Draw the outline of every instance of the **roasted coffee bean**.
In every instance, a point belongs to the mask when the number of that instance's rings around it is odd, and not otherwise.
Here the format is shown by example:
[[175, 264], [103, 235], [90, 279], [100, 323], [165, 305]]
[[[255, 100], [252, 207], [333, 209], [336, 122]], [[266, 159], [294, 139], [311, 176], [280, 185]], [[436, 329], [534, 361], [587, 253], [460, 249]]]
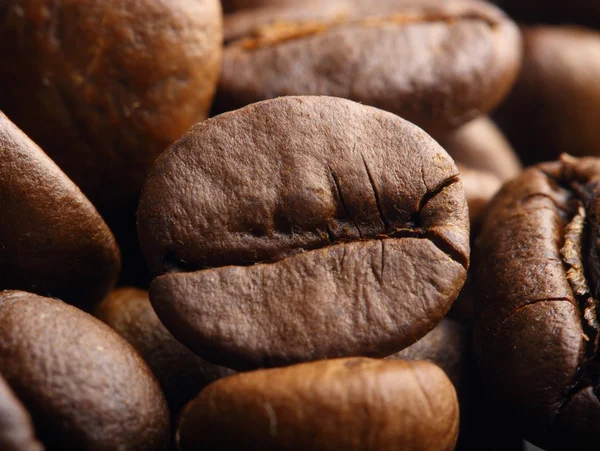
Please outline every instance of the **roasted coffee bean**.
[[532, 27], [523, 29], [525, 44], [523, 70], [513, 91], [497, 113], [495, 117], [525, 163], [551, 160], [566, 152], [578, 156], [591, 156], [600, 155], [600, 139], [596, 129], [600, 115], [600, 91], [597, 87], [597, 81], [600, 76], [600, 32], [576, 27]]
[[465, 376], [465, 371], [466, 357], [468, 342], [467, 328], [457, 321], [445, 317], [434, 329], [418, 341], [412, 345], [399, 352], [387, 357], [387, 359], [398, 360], [426, 360], [436, 364], [445, 372], [457, 390], [460, 391], [461, 383]]
[[462, 287], [469, 262], [469, 226], [465, 199], [456, 168], [447, 153], [420, 129], [392, 114], [343, 99], [323, 97], [285, 97], [260, 103], [209, 120], [194, 127], [159, 158], [145, 186], [138, 214], [140, 238], [149, 266], [158, 277], [151, 286], [150, 299], [160, 319], [174, 336], [201, 356], [230, 368], [249, 368], [352, 355], [386, 356], [412, 344], [436, 326], [449, 308]]
[[576, 159], [565, 155], [560, 161], [542, 164], [528, 169], [518, 178], [506, 184], [492, 202], [476, 243], [477, 253], [476, 281], [479, 295], [477, 333], [477, 348], [485, 385], [523, 430], [526, 438], [535, 443], [555, 449], [597, 450], [600, 442], [600, 403], [597, 396], [600, 387], [598, 343], [600, 327], [597, 320], [597, 306], [600, 293], [600, 267], [598, 255], [600, 212], [600, 160], [593, 158]]
[[43, 451], [42, 445], [36, 440], [31, 418], [22, 404], [16, 397], [2, 376], [0, 374], [0, 449], [4, 451]]
[[525, 1], [521, 0], [495, 0], [496, 4], [509, 13], [513, 17], [521, 22], [533, 23], [582, 24], [595, 27], [600, 27], [600, 10], [598, 0], [529, 0]]
[[515, 24], [493, 6], [482, 2], [463, 0], [390, 0], [374, 3], [370, 0], [350, 1], [317, 2], [295, 7], [247, 10], [227, 16], [225, 20], [225, 44], [223, 68], [218, 89], [215, 112], [231, 110], [251, 103], [283, 95], [328, 95], [346, 98], [389, 111], [415, 123], [430, 133], [447, 132], [491, 109], [503, 98], [514, 82], [520, 63], [520, 34]]
[[150, 0], [69, 0], [2, 0], [0, 4], [0, 82], [0, 108], [56, 161], [103, 213], [114, 207], [128, 206], [137, 198], [148, 170], [157, 156], [192, 125], [206, 117], [214, 92], [221, 63], [222, 35], [221, 7], [218, 0], [179, 0], [174, 2]]
[[0, 372], [32, 416], [36, 433], [47, 449], [66, 450], [165, 450], [169, 441], [169, 415], [167, 406], [159, 387], [145, 363], [129, 344], [107, 326], [89, 315], [58, 300], [18, 291], [0, 291]]
[[454, 450], [458, 430], [458, 407], [454, 388], [442, 370], [428, 362], [389, 361], [353, 358], [301, 364], [285, 368], [264, 370], [241, 374], [217, 381], [206, 388], [184, 411], [178, 428], [177, 441], [180, 450], [204, 449], [235, 450], [378, 450]]
[[102, 299], [115, 284], [120, 266], [119, 252], [112, 234], [96, 210], [82, 193], [40, 148], [0, 112], [0, 205], [3, 213], [0, 222], [0, 289], [21, 289], [62, 298], [66, 301], [82, 307], [88, 307]]
[[160, 321], [152, 308], [146, 291], [133, 288], [119, 288], [111, 293], [96, 309], [95, 316], [113, 328], [135, 348], [146, 361], [163, 388], [172, 413], [177, 414], [183, 405], [192, 399], [209, 383], [222, 377], [234, 374], [233, 370], [214, 365], [201, 359], [172, 337]]

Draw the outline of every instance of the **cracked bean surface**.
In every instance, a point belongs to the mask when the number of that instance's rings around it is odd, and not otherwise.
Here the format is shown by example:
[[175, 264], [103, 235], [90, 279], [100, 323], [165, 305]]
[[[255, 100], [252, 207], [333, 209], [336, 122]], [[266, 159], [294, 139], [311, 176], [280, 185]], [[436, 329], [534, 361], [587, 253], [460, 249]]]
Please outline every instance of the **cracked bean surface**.
[[520, 64], [520, 34], [515, 24], [496, 8], [483, 2], [466, 0], [389, 0], [373, 2], [369, 0], [338, 1], [327, 2], [307, 2], [297, 5], [246, 10], [226, 16], [224, 24], [225, 43], [223, 67], [214, 108], [216, 112], [228, 111], [251, 103], [284, 95], [327, 95], [346, 98], [389, 111], [415, 123], [431, 134], [448, 132], [493, 108], [505, 95], [516, 78]]
[[598, 253], [600, 178], [600, 160], [596, 158], [575, 158], [563, 155], [560, 161], [542, 164], [528, 169], [518, 178], [504, 186], [492, 202], [476, 243], [476, 281], [481, 302], [477, 317], [476, 341], [485, 383], [505, 407], [524, 420], [521, 424], [527, 439], [538, 443], [543, 447], [590, 450], [597, 449], [600, 438], [597, 425], [600, 420], [600, 402], [597, 397], [600, 386], [600, 359], [598, 355], [599, 327], [597, 319], [600, 277]]
[[149, 294], [157, 314], [175, 337], [206, 359], [231, 368], [249, 368], [352, 355], [386, 356], [408, 346], [430, 331], [444, 316], [463, 285], [469, 261], [469, 225], [465, 198], [456, 167], [445, 151], [419, 128], [392, 114], [346, 100], [326, 97], [286, 97], [259, 103], [213, 118], [194, 127], [159, 158], [145, 186], [138, 214], [140, 241], [155, 279]]

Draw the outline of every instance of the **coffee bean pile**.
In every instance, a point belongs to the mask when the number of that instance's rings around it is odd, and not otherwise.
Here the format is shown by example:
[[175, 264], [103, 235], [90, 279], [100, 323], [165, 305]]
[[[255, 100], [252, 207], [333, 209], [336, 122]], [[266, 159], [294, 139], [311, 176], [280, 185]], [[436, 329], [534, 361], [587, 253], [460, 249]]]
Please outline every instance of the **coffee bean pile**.
[[274, 450], [365, 451], [525, 450], [524, 439], [548, 450], [599, 450], [600, 442], [600, 6], [595, 0], [221, 0], [0, 0], [0, 451]]

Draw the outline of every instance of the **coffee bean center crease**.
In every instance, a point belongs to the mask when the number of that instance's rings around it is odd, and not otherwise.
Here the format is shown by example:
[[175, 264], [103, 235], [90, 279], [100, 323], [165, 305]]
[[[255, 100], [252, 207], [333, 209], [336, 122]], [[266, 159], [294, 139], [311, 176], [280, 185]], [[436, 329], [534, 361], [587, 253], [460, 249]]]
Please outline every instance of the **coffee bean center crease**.
[[460, 21], [478, 21], [486, 24], [493, 29], [497, 27], [499, 23], [490, 18], [475, 12], [468, 12], [463, 14], [453, 15], [442, 13], [418, 14], [393, 14], [386, 17], [369, 17], [357, 19], [349, 19], [341, 15], [329, 21], [291, 21], [279, 20], [258, 27], [243, 37], [236, 37], [224, 42], [230, 48], [239, 48], [249, 51], [265, 47], [269, 47], [289, 41], [305, 39], [344, 27], [377, 28], [434, 23], [443, 23], [451, 25]]

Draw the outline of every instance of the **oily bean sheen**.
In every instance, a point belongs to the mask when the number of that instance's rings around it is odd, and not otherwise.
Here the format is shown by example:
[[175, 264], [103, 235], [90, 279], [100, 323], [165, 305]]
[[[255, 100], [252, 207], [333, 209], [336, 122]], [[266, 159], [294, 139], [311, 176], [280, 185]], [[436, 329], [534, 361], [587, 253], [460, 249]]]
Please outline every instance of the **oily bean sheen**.
[[180, 422], [176, 439], [180, 451], [200, 449], [221, 450], [313, 450], [317, 451], [334, 450], [381, 451], [454, 450], [458, 430], [458, 407], [455, 390], [443, 371], [429, 362], [388, 361], [352, 358], [308, 363], [278, 369], [262, 370], [237, 375], [220, 380], [210, 385], [186, 407]]
[[597, 450], [600, 442], [600, 403], [597, 397], [600, 386], [600, 361], [598, 347], [600, 326], [597, 320], [597, 306], [600, 293], [599, 225], [600, 221], [600, 160], [595, 158], [575, 158], [564, 155], [560, 161], [542, 164], [528, 169], [520, 177], [505, 185], [492, 202], [476, 243], [477, 253], [476, 281], [479, 299], [477, 330], [477, 349], [486, 386], [508, 410], [521, 419], [520, 425], [529, 440], [554, 449]]
[[113, 328], [135, 348], [146, 361], [163, 388], [172, 413], [177, 414], [183, 405], [200, 392], [202, 388], [211, 382], [222, 377], [234, 374], [233, 370], [217, 366], [203, 360], [174, 339], [157, 317], [149, 301], [147, 291], [134, 288], [119, 288], [111, 293], [95, 310], [95, 316]]
[[160, 319], [175, 337], [201, 356], [230, 368], [249, 368], [352, 355], [387, 356], [415, 342], [440, 322], [462, 287], [469, 261], [469, 225], [465, 198], [457, 170], [447, 153], [419, 128], [392, 114], [343, 99], [324, 97], [285, 97], [259, 103], [209, 120], [194, 127], [159, 158], [145, 186], [138, 213], [140, 240], [150, 267], [155, 274], [164, 274], [153, 281], [149, 297]]
[[216, 86], [222, 55], [222, 29], [221, 8], [218, 0], [0, 0], [0, 100], [0, 108], [35, 141], [42, 146], [52, 159], [69, 175], [104, 214], [112, 208], [126, 206], [136, 200], [148, 170], [157, 156], [192, 125], [206, 117]]
[[390, 0], [375, 2], [369, 0], [337, 1], [327, 2], [307, 2], [300, 6], [253, 9], [228, 15], [225, 20], [225, 44], [223, 68], [217, 92], [215, 111], [221, 112], [234, 109], [258, 101], [285, 95], [328, 95], [346, 98], [389, 111], [415, 123], [430, 133], [440, 133], [449, 131], [494, 107], [506, 94], [515, 80], [520, 64], [520, 34], [515, 24], [494, 6], [482, 2], [467, 0]]
[[43, 451], [42, 445], [36, 440], [31, 418], [22, 404], [16, 397], [0, 373], [0, 449], [4, 451]]
[[120, 266], [120, 256], [114, 237], [94, 207], [75, 185], [38, 146], [34, 143], [0, 111], [0, 205], [1, 209], [0, 232], [0, 289], [21, 289], [62, 298], [66, 301], [85, 308], [101, 300], [115, 284]]
[[525, 47], [524, 52], [523, 69], [513, 90], [495, 116], [499, 124], [526, 164], [557, 158], [562, 151], [578, 156], [600, 156], [600, 136], [597, 132], [598, 119], [600, 115], [600, 88], [597, 82], [600, 77], [600, 32], [580, 27], [567, 26], [561, 27], [540, 26], [523, 29]]
[[31, 414], [37, 435], [48, 450], [166, 450], [169, 440], [169, 416], [167, 406], [159, 387], [145, 363], [130, 345], [106, 325], [87, 314], [58, 300], [18, 291], [0, 291], [0, 371], [16, 395]]

